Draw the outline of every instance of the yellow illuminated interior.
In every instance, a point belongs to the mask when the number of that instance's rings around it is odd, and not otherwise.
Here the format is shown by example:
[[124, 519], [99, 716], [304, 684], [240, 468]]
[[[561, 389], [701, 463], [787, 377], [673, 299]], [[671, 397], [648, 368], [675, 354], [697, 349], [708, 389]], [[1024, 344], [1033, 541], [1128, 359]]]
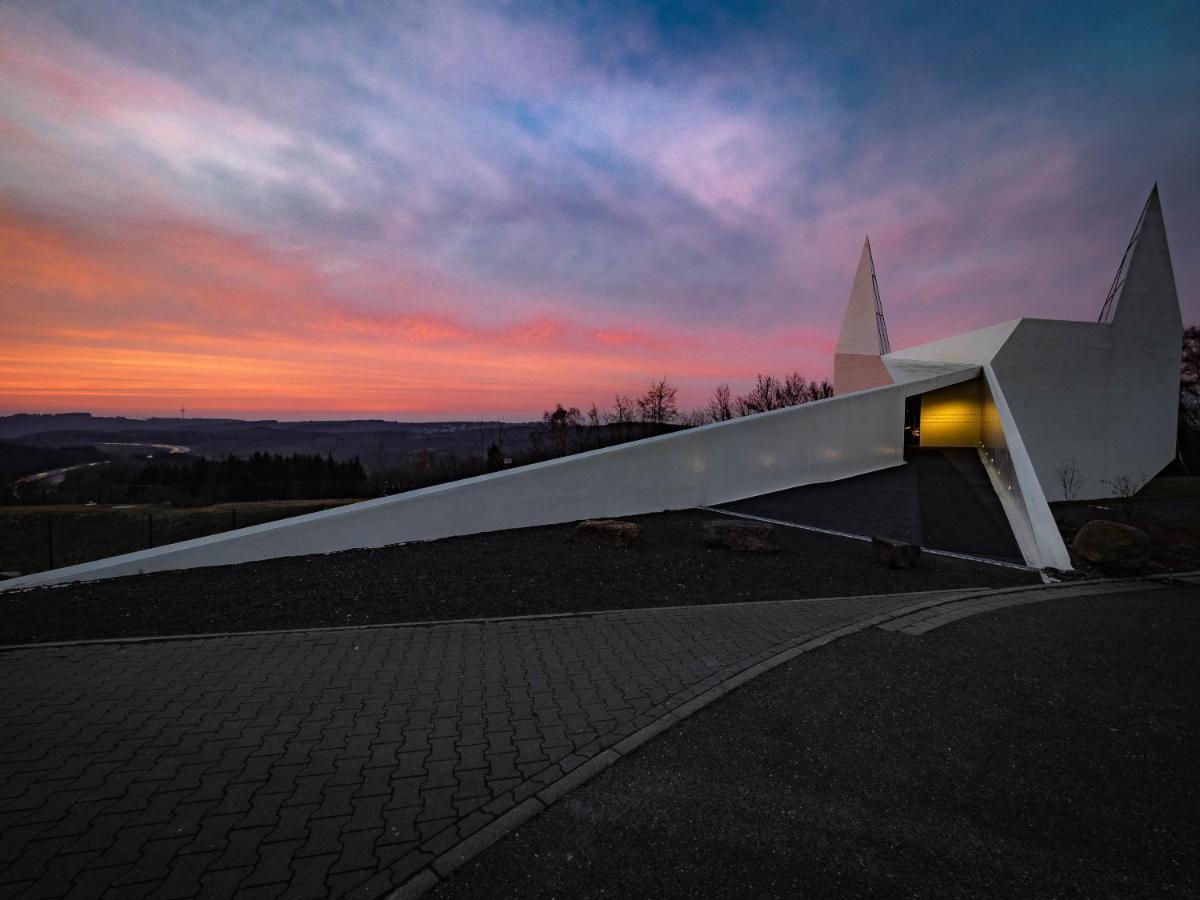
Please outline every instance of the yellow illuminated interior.
[[921, 395], [919, 446], [938, 447], [974, 447], [979, 444], [983, 417], [983, 402], [981, 381], [976, 380], [959, 384]]

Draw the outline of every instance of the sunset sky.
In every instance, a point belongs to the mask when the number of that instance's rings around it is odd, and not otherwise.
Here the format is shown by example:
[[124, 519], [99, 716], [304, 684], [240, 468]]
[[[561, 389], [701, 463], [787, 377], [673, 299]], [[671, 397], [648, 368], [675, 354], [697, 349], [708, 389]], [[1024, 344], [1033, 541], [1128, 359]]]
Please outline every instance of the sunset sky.
[[864, 233], [870, 234], [894, 348], [1021, 316], [1095, 320], [1150, 185], [1159, 182], [1185, 322], [1200, 321], [1200, 4], [729, 4], [673, 6], [617, 3], [154, 3], [0, 3], [0, 410], [147, 415], [228, 415], [281, 418], [531, 418], [556, 402], [587, 407], [665, 376], [679, 386], [684, 407], [701, 405], [720, 381], [744, 389], [758, 371], [830, 376], [833, 344]]

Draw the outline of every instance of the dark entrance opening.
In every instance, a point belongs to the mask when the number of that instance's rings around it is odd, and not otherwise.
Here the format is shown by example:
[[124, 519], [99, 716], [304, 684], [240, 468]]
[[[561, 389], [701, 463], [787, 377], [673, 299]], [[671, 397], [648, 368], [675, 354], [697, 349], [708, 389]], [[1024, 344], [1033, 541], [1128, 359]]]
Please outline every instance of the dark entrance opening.
[[921, 395], [907, 397], [905, 404], [904, 437], [904, 446], [909, 447], [918, 446], [920, 442]]

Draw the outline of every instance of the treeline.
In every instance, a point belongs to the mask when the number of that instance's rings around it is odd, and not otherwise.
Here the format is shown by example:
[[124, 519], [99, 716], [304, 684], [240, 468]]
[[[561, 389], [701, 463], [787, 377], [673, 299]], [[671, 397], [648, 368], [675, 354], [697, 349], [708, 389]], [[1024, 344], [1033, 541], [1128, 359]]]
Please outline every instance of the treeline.
[[809, 381], [796, 372], [782, 378], [759, 374], [753, 387], [745, 394], [734, 395], [728, 384], [719, 385], [705, 407], [681, 412], [677, 400], [677, 388], [664, 378], [653, 382], [638, 396], [623, 393], [615, 394], [611, 408], [602, 409], [594, 402], [585, 413], [575, 406], [565, 407], [560, 403], [543, 413], [540, 424], [530, 432], [528, 441], [515, 445], [509, 439], [506, 422], [479, 422], [479, 455], [463, 456], [435, 450], [414, 451], [398, 462], [377, 468], [371, 473], [373, 494], [387, 494], [420, 488], [708, 424], [795, 405], [832, 396], [832, 386], [826, 381]]
[[160, 457], [147, 460], [113, 459], [109, 465], [73, 471], [42, 500], [50, 502], [149, 503], [168, 503], [178, 506], [199, 506], [232, 501], [326, 499], [370, 496], [370, 480], [358, 459], [343, 461], [318, 454], [279, 455], [259, 452], [246, 457], [229, 456], [221, 458], [187, 457]]
[[752, 389], [746, 394], [733, 396], [728, 383], [718, 386], [708, 404], [700, 413], [702, 420], [693, 424], [704, 424], [710, 421], [724, 421], [739, 417], [765, 412], [833, 397], [833, 386], [828, 380], [810, 381], [796, 371], [780, 379], [770, 375], [759, 374]]
[[282, 455], [257, 452], [245, 458], [234, 456], [212, 459], [202, 457], [182, 463], [147, 461], [130, 490], [129, 499], [134, 502], [144, 501], [181, 500], [202, 503], [234, 501], [340, 498], [366, 496], [369, 488], [367, 475], [358, 458], [346, 461], [336, 460], [331, 455], [307, 454]]
[[640, 396], [618, 393], [607, 410], [593, 403], [586, 412], [559, 404], [543, 413], [540, 424], [525, 437], [511, 440], [506, 422], [480, 422], [476, 454], [462, 455], [432, 448], [413, 450], [398, 460], [385, 462], [382, 458], [368, 472], [358, 460], [338, 461], [331, 456], [297, 454], [288, 456], [258, 452], [246, 457], [202, 458], [154, 458], [141, 463], [115, 459], [108, 465], [73, 472], [44, 499], [51, 502], [148, 503], [163, 502], [189, 506], [231, 501], [352, 498], [397, 493], [762, 412], [766, 412], [832, 396], [832, 386], [826, 381], [810, 381], [795, 372], [781, 378], [761, 374], [747, 393], [734, 395], [728, 383], [719, 385], [704, 407], [682, 412], [677, 401], [677, 388], [665, 378], [652, 382]]
[[[759, 374], [753, 387], [745, 394], [734, 395], [728, 383], [719, 385], [705, 406], [684, 412], [677, 405], [677, 388], [665, 379], [652, 382], [642, 395], [616, 394], [610, 408], [601, 410], [594, 402], [586, 414], [575, 407], [562, 407], [543, 413], [541, 427], [530, 435], [534, 457], [543, 459], [639, 439], [668, 431], [705, 425], [827, 398], [834, 394], [829, 381], [810, 381], [796, 371], [781, 378]], [[489, 448], [489, 456], [498, 451]]]

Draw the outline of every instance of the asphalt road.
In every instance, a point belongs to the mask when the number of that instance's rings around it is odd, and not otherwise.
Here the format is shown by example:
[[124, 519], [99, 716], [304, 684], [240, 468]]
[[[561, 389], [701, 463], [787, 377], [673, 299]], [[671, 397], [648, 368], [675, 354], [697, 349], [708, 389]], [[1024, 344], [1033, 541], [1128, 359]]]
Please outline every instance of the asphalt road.
[[916, 637], [873, 630], [843, 639], [763, 676], [685, 721], [570, 795], [459, 870], [432, 895], [439, 898], [688, 896], [823, 897], [1200, 897], [1200, 670], [1194, 646], [1200, 629], [1200, 598], [1194, 588], [1169, 591], [1042, 603], [980, 615]]

